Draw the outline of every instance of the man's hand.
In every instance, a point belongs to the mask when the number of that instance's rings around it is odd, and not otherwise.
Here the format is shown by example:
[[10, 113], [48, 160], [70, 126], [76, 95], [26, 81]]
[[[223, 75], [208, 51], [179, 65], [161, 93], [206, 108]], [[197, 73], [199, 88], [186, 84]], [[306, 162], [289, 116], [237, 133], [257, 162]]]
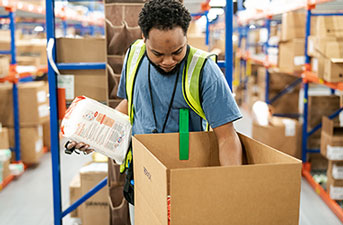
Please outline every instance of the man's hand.
[[74, 147], [79, 150], [85, 154], [88, 154], [94, 151], [93, 149], [89, 149], [90, 146], [86, 144], [81, 142], [79, 143], [72, 141], [70, 141], [66, 147], [66, 148], [70, 150], [74, 148]]
[[217, 127], [213, 129], [216, 135], [218, 141], [219, 151], [219, 156], [220, 164], [221, 166], [236, 165], [241, 165], [242, 163], [242, 147], [241, 143], [232, 123], [228, 123], [221, 126]]

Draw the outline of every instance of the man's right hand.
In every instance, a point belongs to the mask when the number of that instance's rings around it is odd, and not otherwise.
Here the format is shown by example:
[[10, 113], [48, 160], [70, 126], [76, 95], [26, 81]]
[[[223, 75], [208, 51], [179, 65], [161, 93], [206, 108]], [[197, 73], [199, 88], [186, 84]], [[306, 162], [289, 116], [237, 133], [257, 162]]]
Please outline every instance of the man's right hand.
[[84, 154], [88, 154], [93, 152], [95, 150], [93, 149], [89, 149], [90, 146], [89, 145], [82, 142], [78, 143], [74, 141], [70, 141], [66, 147], [70, 150], [74, 147], [79, 150], [83, 152]]

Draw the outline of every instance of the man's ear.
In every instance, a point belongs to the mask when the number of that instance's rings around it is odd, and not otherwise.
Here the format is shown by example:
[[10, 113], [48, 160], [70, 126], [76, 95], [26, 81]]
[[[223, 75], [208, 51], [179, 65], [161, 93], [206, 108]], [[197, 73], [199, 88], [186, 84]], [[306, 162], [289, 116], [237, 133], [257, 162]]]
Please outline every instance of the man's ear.
[[146, 39], [143, 33], [142, 34], [142, 38], [144, 42], [145, 43], [146, 43]]

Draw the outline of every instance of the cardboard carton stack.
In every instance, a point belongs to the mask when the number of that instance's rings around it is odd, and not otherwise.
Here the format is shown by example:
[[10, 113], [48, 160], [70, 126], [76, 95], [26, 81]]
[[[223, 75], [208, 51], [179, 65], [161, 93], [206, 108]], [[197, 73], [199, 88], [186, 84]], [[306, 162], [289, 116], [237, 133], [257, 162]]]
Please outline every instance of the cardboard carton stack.
[[107, 0], [105, 4], [106, 32], [106, 44], [107, 66], [106, 70], [108, 78], [108, 99], [109, 97], [108, 105], [114, 108], [118, 105], [121, 100], [117, 95], [117, 91], [121, 75], [125, 53], [130, 45], [136, 40], [142, 38], [141, 30], [138, 25], [138, 16], [145, 2], [144, 0]]
[[[25, 164], [38, 164], [43, 152], [43, 124], [49, 121], [49, 117], [50, 115], [48, 99], [46, 89], [46, 83], [42, 81], [37, 82], [22, 83], [18, 85], [18, 97], [20, 129], [21, 159]], [[12, 85], [7, 85], [5, 84], [0, 86], [0, 122], [9, 129], [9, 140], [11, 148], [15, 146], [14, 137], [13, 107], [12, 98]]]
[[[109, 225], [109, 210], [108, 193], [108, 189], [105, 185], [105, 187], [99, 191], [80, 206], [81, 211], [79, 211], [80, 217], [83, 225], [91, 225], [96, 224]], [[107, 163], [96, 163], [94, 162], [81, 168], [80, 171], [81, 196], [85, 195], [88, 191], [94, 187], [107, 176]]]
[[285, 153], [294, 157], [301, 159], [301, 155], [302, 131], [302, 124], [297, 121], [293, 119], [276, 117], [272, 117], [269, 121], [268, 126], [263, 126], [259, 124], [255, 121], [253, 122], [252, 133], [252, 137], [256, 140]]
[[321, 142], [321, 146], [320, 148], [321, 154], [327, 158], [329, 162], [327, 173], [328, 180], [327, 181], [327, 191], [332, 199], [337, 200], [343, 200], [343, 139], [343, 126], [337, 125], [331, 120], [327, 117], [323, 117], [322, 121]]
[[339, 16], [331, 16], [329, 17], [318, 17], [317, 20], [316, 27], [317, 31], [316, 35], [310, 36], [308, 44], [308, 55], [312, 57], [311, 60], [311, 65], [312, 71], [316, 72], [318, 77], [330, 82], [342, 82], [343, 80], [342, 70], [343, 56], [343, 33], [341, 29], [343, 22], [343, 18]]
[[4, 77], [8, 76], [9, 70], [9, 58], [7, 56], [1, 55], [0, 56], [0, 78], [4, 78]]
[[[9, 142], [8, 133], [8, 129], [3, 127], [0, 124], [0, 187], [2, 183], [10, 174], [10, 170], [9, 165], [10, 163], [11, 153], [9, 149]], [[1, 190], [1, 186], [0, 188]]]
[[[284, 114], [295, 114], [299, 113], [299, 95], [300, 85], [298, 85], [290, 92], [284, 95], [272, 103], [273, 113]], [[269, 99], [271, 99], [279, 93], [297, 79], [295, 76], [290, 75], [269, 70]], [[256, 90], [260, 99], [264, 101], [265, 100], [266, 80], [265, 81], [266, 70], [263, 66], [258, 69], [257, 82], [257, 88]]]
[[[58, 77], [58, 87], [66, 89], [66, 100], [71, 101], [76, 97], [82, 95], [92, 98], [98, 101], [106, 103], [108, 98], [107, 77], [104, 69], [93, 69], [91, 70], [64, 70], [60, 71], [62, 75]], [[105, 42], [104, 38], [91, 37], [93, 38], [58, 38], [56, 44], [57, 48], [56, 53], [58, 63], [77, 63], [84, 62], [82, 63], [93, 62], [104, 62], [106, 58], [105, 55]]]

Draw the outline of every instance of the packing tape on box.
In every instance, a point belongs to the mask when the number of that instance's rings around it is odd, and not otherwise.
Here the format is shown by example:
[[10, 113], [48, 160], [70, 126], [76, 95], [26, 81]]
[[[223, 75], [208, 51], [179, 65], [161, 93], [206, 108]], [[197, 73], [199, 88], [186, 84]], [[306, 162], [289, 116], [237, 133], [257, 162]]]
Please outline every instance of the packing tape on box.
[[330, 160], [343, 160], [343, 146], [335, 146], [327, 145], [327, 158]]
[[131, 141], [131, 124], [128, 116], [85, 96], [81, 96], [76, 98], [66, 112], [61, 125], [61, 135], [70, 140], [77, 142], [82, 142], [90, 145], [90, 149], [94, 149], [95, 151], [115, 160], [117, 164], [122, 164], [124, 160]]

